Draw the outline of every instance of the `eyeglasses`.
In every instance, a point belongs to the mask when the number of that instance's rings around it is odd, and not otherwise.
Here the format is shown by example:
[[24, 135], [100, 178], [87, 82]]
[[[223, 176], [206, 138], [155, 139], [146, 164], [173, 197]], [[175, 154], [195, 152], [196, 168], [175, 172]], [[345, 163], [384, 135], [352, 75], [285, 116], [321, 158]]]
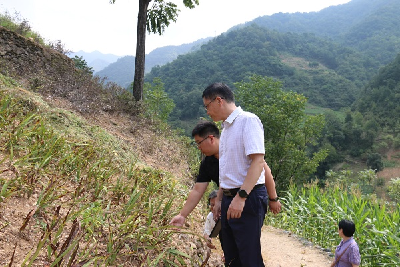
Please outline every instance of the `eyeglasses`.
[[213, 135], [209, 135], [203, 139], [199, 142], [194, 142], [194, 146], [195, 145], [198, 147], [200, 147], [201, 143], [203, 142], [211, 136]]
[[215, 101], [217, 97], [216, 97], [212, 100], [206, 105], [204, 107], [206, 111], [208, 110], [208, 106], [214, 101]]

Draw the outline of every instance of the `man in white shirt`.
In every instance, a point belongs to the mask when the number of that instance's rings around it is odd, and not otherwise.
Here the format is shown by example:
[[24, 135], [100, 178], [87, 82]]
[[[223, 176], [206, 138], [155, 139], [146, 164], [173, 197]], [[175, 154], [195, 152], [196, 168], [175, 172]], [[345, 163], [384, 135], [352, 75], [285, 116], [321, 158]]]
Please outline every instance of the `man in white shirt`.
[[[260, 240], [261, 230], [267, 209], [266, 200], [268, 196], [265, 186], [264, 165], [264, 153], [265, 155], [263, 126], [257, 115], [244, 111], [235, 105], [234, 95], [230, 88], [222, 83], [213, 83], [202, 92], [203, 103], [208, 115], [215, 121], [222, 121], [223, 130], [221, 134], [219, 146], [219, 175], [220, 187], [214, 210], [214, 216], [221, 211], [221, 217], [222, 227], [221, 232], [226, 266], [235, 267], [247, 266], [251, 267], [264, 266], [262, 257]], [[270, 199], [271, 202], [278, 199]]]

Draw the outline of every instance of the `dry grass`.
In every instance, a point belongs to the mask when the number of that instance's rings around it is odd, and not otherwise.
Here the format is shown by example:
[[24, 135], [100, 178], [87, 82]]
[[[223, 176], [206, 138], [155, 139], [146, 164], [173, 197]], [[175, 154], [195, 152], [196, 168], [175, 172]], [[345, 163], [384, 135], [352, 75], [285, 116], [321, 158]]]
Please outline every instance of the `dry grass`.
[[[0, 139], [3, 143], [0, 159], [0, 186], [4, 192], [0, 206], [0, 265], [6, 265], [11, 263], [19, 265], [30, 262], [35, 266], [50, 264], [64, 258], [72, 262], [98, 261], [100, 265], [109, 265], [113, 262], [129, 266], [146, 266], [155, 264], [157, 257], [163, 260], [181, 259], [194, 266], [206, 253], [205, 244], [196, 236], [196, 232], [201, 228], [202, 218], [199, 211], [193, 213], [187, 235], [166, 231], [170, 219], [179, 209], [191, 183], [189, 177], [191, 176], [189, 164], [184, 159], [191, 156], [185, 141], [171, 131], [159, 131], [157, 126], [146, 123], [145, 119], [130, 120], [130, 115], [101, 112], [94, 116], [90, 113], [84, 116], [73, 109], [67, 100], [55, 97], [43, 99], [40, 95], [18, 88], [3, 89], [1, 100], [8, 95], [12, 95], [13, 102], [8, 104], [17, 108], [8, 117], [14, 119], [8, 127], [14, 127], [20, 134], [15, 138], [9, 139], [15, 131], [4, 128]], [[37, 129], [43, 137], [42, 145], [48, 146], [52, 143], [61, 147], [51, 154], [50, 162], [45, 160], [46, 149], [40, 154], [32, 165], [28, 165], [34, 158], [22, 164], [17, 164], [24, 156], [32, 155], [33, 151], [40, 148], [36, 141], [30, 144], [31, 136], [35, 136]], [[138, 186], [143, 190], [143, 196], [134, 206], [130, 206], [130, 213], [123, 213], [123, 207], [129, 207], [129, 193]], [[74, 168], [66, 172], [65, 164], [58, 163], [66, 159], [81, 163], [79, 169]], [[134, 222], [138, 230], [123, 227], [128, 220]], [[134, 249], [137, 234], [144, 240], [138, 249]], [[182, 257], [175, 248], [181, 248], [183, 253], [190, 255], [193, 259]], [[151, 218], [152, 223], [147, 226], [150, 235], [142, 231]], [[152, 243], [155, 232], [161, 242]], [[25, 124], [25, 118], [38, 113]], [[80, 153], [86, 156], [74, 161], [72, 157], [79, 157]], [[14, 139], [11, 151], [9, 144]], [[149, 195], [153, 199], [149, 203]], [[111, 221], [104, 219], [113, 217]], [[111, 243], [112, 237], [117, 238]], [[86, 179], [84, 183], [79, 179]], [[154, 187], [161, 187], [152, 191]], [[46, 126], [41, 128], [43, 122]]]

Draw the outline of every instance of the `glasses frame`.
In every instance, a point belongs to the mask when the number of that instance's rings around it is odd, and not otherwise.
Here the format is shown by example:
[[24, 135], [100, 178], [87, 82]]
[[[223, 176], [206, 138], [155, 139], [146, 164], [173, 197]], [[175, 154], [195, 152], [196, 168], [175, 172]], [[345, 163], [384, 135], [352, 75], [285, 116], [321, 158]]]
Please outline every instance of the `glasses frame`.
[[214, 135], [209, 135], [203, 139], [199, 142], [198, 143], [194, 141], [194, 145], [197, 145], [195, 146], [200, 147], [201, 143], [204, 142], [204, 141]]
[[208, 110], [208, 106], [218, 98], [216, 97], [210, 101], [207, 105], [204, 105], [204, 109], [207, 111]]

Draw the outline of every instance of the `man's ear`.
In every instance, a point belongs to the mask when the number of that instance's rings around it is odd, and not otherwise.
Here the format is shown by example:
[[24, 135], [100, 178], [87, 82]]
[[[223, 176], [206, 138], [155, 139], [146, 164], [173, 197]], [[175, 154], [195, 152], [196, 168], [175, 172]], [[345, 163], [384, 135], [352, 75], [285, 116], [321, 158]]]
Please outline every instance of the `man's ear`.
[[214, 135], [210, 135], [209, 137], [212, 143], [214, 143], [214, 140], [215, 136]]

